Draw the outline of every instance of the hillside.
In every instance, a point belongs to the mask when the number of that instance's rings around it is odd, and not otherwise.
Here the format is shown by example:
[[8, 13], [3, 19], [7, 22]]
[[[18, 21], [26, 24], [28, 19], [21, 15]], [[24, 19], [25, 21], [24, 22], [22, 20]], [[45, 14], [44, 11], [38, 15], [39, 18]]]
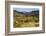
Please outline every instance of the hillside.
[[23, 13], [23, 12], [14, 11], [14, 28], [19, 27], [17, 28], [22, 27], [38, 27], [39, 25], [39, 11], [35, 11]]

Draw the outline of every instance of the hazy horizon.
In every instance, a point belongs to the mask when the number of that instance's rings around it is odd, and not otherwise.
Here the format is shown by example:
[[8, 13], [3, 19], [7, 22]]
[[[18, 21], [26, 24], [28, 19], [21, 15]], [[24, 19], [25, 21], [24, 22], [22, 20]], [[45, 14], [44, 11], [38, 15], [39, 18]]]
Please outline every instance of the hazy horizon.
[[37, 8], [13, 8], [13, 10], [16, 10], [20, 12], [25, 12], [23, 13], [28, 12], [29, 12], [37, 10], [40, 10]]

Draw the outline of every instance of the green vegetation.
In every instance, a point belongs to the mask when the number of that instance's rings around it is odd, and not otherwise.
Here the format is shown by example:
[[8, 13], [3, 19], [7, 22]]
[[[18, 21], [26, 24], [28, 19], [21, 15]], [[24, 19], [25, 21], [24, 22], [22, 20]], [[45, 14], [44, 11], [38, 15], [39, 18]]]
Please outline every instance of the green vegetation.
[[29, 15], [31, 16], [19, 15], [18, 14], [14, 16], [14, 26], [13, 24], [14, 28], [16, 28], [19, 27], [17, 28], [22, 27], [38, 27], [39, 25], [39, 16], [33, 16]]

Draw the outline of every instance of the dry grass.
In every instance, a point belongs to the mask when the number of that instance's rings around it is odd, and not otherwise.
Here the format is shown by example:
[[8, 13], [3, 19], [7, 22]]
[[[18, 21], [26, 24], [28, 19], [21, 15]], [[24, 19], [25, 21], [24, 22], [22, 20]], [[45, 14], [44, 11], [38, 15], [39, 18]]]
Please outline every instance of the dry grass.
[[39, 25], [39, 18], [36, 16], [23, 16], [19, 15], [17, 16], [18, 15], [14, 16], [14, 28], [19, 27], [17, 28], [22, 27], [38, 27]]

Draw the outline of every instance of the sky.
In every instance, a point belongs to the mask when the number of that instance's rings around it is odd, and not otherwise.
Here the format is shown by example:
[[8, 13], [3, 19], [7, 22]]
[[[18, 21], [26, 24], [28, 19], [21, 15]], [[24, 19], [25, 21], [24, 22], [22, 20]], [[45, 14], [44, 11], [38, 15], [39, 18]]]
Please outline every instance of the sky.
[[16, 10], [20, 12], [25, 12], [23, 13], [32, 11], [36, 10], [40, 10], [37, 8], [13, 8], [13, 10]]

